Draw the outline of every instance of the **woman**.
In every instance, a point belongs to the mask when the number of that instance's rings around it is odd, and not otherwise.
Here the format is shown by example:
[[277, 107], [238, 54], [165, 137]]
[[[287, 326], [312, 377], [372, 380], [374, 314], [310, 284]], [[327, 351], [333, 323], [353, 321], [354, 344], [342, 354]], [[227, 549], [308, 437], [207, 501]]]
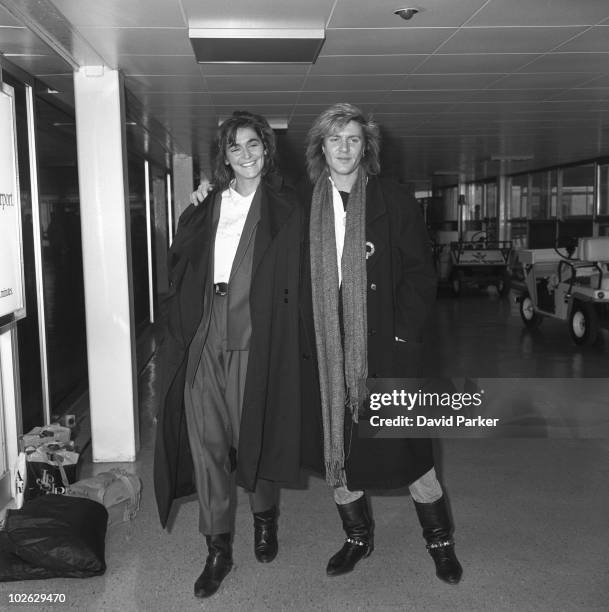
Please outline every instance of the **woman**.
[[[372, 525], [364, 490], [408, 486], [438, 575], [444, 582], [458, 583], [462, 571], [454, 553], [450, 522], [441, 487], [436, 477], [430, 439], [378, 439], [358, 437], [358, 418], [366, 399], [366, 378], [416, 378], [420, 361], [423, 324], [435, 300], [436, 282], [427, 235], [419, 208], [396, 183], [378, 178], [380, 141], [378, 126], [352, 104], [336, 104], [318, 116], [308, 135], [306, 155], [308, 174], [314, 186], [311, 203], [309, 237], [311, 295], [302, 299], [306, 311], [304, 341], [309, 344], [311, 357], [317, 357], [317, 367], [303, 367], [304, 408], [321, 403], [321, 411], [309, 410], [303, 424], [303, 440], [323, 440], [323, 445], [308, 444], [303, 450], [303, 464], [314, 467], [316, 455], [323, 455], [325, 477], [334, 490], [334, 498], [348, 538], [340, 551], [329, 560], [327, 574], [333, 576], [351, 571], [359, 560], [369, 555], [373, 548]], [[313, 383], [317, 373], [320, 386]], [[320, 398], [314, 396], [319, 387]]]
[[169, 255], [170, 285], [166, 334], [160, 361], [160, 405], [155, 456], [155, 488], [161, 523], [165, 527], [173, 499], [196, 489], [200, 508], [200, 530], [207, 540], [208, 554], [203, 572], [194, 584], [197, 598], [214, 594], [232, 566], [232, 470], [236, 470], [237, 483], [249, 491], [254, 520], [255, 552], [258, 561], [271, 562], [277, 553], [277, 484], [298, 481], [299, 455], [299, 391], [298, 306], [301, 212], [294, 194], [274, 171], [276, 150], [274, 134], [264, 117], [245, 112], [236, 112], [222, 124], [217, 134], [213, 176], [214, 189], [200, 206], [190, 206], [183, 214]]

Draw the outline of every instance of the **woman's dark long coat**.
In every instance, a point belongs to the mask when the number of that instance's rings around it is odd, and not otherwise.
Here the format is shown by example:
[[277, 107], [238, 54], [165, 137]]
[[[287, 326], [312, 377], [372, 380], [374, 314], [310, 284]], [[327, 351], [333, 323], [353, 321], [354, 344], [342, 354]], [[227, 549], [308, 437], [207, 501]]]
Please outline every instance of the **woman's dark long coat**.
[[[302, 230], [302, 210], [294, 191], [284, 186], [277, 176], [261, 181], [261, 216], [256, 230], [250, 299], [252, 330], [236, 468], [238, 484], [252, 491], [258, 478], [287, 483], [298, 482], [300, 453], [300, 404], [298, 314], [299, 273]], [[203, 314], [203, 298], [210, 258], [213, 254], [212, 201], [218, 194], [211, 194], [201, 205], [189, 207], [181, 217], [177, 234], [170, 250], [169, 267], [170, 285], [166, 331], [159, 358], [158, 414], [154, 464], [155, 491], [161, 524], [165, 527], [173, 499], [194, 492], [193, 467], [186, 427], [183, 398], [188, 349]]]
[[[367, 258], [368, 372], [370, 378], [413, 378], [420, 375], [423, 327], [435, 300], [436, 280], [426, 228], [418, 204], [396, 183], [370, 176], [366, 192], [366, 239], [373, 253]], [[346, 419], [345, 446], [347, 482], [350, 489], [397, 488], [409, 484], [433, 467], [432, 445], [429, 439], [359, 438], [357, 424], [352, 423], [350, 416]], [[310, 284], [302, 281], [303, 300], [301, 307], [301, 332], [303, 351], [301, 360], [303, 400], [302, 405], [302, 465], [318, 472], [323, 473], [323, 439], [311, 303]], [[303, 255], [303, 279], [311, 277], [306, 244]], [[398, 343], [396, 336], [407, 341]]]

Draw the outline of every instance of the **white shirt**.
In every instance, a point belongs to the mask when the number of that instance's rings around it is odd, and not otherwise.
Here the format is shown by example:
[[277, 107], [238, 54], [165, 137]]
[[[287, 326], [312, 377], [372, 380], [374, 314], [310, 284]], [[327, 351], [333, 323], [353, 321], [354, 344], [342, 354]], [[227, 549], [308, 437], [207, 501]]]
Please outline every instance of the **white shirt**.
[[241, 195], [230, 186], [222, 194], [220, 215], [216, 232], [214, 252], [214, 283], [224, 282], [228, 283], [232, 266], [247, 216], [256, 191], [246, 196]]
[[332, 185], [333, 207], [334, 214], [335, 236], [337, 259], [339, 286], [342, 282], [342, 271], [341, 263], [344, 244], [346, 225], [346, 212], [341, 195], [331, 178], [329, 178]]

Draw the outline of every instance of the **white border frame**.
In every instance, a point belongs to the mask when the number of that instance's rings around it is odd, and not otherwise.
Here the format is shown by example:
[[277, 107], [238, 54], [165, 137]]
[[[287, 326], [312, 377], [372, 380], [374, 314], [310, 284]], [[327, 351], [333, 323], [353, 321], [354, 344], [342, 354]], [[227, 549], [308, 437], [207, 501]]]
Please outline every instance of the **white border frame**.
[[0, 330], [14, 322], [26, 317], [25, 287], [23, 246], [21, 214], [20, 186], [17, 155], [17, 145], [16, 122], [15, 104], [14, 89], [5, 83], [1, 83], [1, 92], [8, 97], [10, 101], [12, 129], [12, 139], [10, 139], [12, 146], [13, 169], [14, 181], [14, 194], [17, 223], [18, 241], [19, 246], [20, 272], [16, 275], [20, 277], [20, 298], [19, 302], [21, 306], [9, 313], [0, 317]]

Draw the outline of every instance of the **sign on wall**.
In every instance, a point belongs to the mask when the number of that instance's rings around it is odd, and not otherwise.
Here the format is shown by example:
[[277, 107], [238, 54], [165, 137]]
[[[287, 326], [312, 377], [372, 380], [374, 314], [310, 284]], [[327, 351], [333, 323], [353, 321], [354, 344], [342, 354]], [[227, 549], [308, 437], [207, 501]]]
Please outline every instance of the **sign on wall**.
[[3, 84], [0, 96], [0, 261], [0, 327], [25, 316], [25, 304], [23, 274], [23, 256], [21, 226], [21, 211], [19, 195], [18, 175], [16, 151], [16, 130], [14, 97], [12, 88]]

